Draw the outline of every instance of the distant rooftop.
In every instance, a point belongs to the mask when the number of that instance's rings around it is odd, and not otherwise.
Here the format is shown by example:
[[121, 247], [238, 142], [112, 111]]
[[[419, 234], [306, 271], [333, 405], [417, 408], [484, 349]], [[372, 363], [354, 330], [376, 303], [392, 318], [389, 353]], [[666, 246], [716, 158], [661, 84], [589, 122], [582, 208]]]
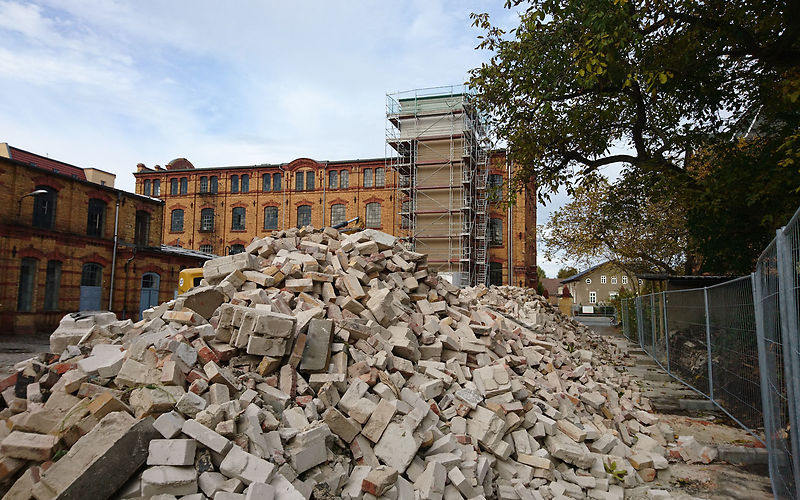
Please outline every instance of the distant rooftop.
[[87, 180], [83, 168], [33, 153], [11, 146], [6, 143], [0, 143], [0, 156], [12, 159], [45, 170], [71, 176], [83, 180]]

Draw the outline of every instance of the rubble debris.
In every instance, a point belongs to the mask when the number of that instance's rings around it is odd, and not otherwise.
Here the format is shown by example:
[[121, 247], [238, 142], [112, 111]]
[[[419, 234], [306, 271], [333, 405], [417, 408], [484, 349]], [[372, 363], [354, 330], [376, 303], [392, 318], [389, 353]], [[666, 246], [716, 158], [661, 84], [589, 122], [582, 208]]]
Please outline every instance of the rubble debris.
[[[622, 499], [626, 489], [646, 487], [672, 460], [707, 461], [714, 453], [686, 436], [675, 445], [671, 428], [659, 422], [647, 400], [621, 369], [627, 353], [565, 317], [530, 290], [508, 287], [458, 289], [428, 269], [426, 255], [408, 250], [397, 238], [371, 229], [348, 235], [308, 227], [277, 232], [254, 240], [243, 253], [207, 261], [201, 286], [145, 312], [140, 322], [119, 321], [110, 313], [66, 315], [51, 338], [51, 351], [23, 363], [16, 374], [1, 382], [4, 426], [0, 426], [0, 479], [13, 498], [123, 498], [306, 499], [310, 497], [411, 499], [474, 498], [532, 499], [573, 498]], [[650, 496], [663, 498], [662, 490], [654, 490]]]

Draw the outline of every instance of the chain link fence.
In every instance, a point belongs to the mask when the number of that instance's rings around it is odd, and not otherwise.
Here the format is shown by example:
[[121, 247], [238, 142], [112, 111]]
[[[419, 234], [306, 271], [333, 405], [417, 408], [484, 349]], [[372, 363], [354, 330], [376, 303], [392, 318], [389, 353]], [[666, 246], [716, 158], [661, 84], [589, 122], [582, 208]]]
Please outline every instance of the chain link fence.
[[674, 378], [702, 394], [767, 447], [769, 454], [769, 470], [775, 498], [800, 500], [800, 365], [800, 342], [798, 312], [800, 308], [800, 209], [787, 225], [776, 233], [776, 237], [762, 253], [752, 274], [710, 287], [660, 292], [621, 300], [622, 331], [625, 337], [636, 343]]

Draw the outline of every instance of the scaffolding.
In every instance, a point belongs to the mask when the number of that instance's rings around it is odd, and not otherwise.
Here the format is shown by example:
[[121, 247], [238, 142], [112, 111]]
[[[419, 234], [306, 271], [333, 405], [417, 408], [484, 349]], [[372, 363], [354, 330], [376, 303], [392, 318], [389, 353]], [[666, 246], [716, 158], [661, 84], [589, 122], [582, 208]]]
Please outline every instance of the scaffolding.
[[412, 249], [428, 254], [429, 267], [450, 278], [455, 285], [464, 286], [487, 282], [487, 208], [486, 185], [488, 173], [488, 151], [482, 119], [475, 106], [472, 94], [463, 85], [415, 90], [387, 95], [386, 158], [387, 166], [398, 173], [398, 198], [400, 202], [401, 239]]

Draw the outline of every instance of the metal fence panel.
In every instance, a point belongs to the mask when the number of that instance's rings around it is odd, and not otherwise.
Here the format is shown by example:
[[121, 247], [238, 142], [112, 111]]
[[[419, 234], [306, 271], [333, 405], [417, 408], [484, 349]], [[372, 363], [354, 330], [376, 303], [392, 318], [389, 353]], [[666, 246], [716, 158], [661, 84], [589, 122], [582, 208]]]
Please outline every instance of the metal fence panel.
[[750, 276], [740, 278], [708, 288], [711, 365], [713, 394], [715, 402], [744, 427], [754, 429], [761, 427], [763, 422], [759, 375], [759, 367], [752, 282]]
[[666, 311], [669, 355], [668, 371], [683, 382], [704, 394], [709, 396], [708, 361], [708, 347], [706, 341], [706, 321], [705, 316], [704, 293], [703, 289], [667, 291], [667, 306]]

